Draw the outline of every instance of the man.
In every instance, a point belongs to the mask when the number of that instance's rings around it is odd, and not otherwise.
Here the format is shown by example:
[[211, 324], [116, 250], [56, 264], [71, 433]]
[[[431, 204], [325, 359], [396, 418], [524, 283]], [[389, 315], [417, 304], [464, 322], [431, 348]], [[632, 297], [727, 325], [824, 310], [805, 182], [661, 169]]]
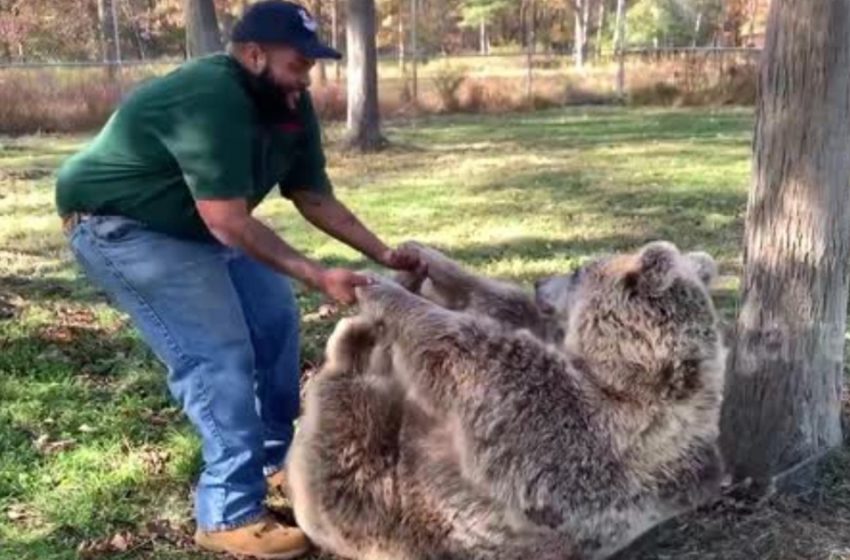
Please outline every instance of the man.
[[327, 269], [293, 249], [251, 213], [275, 184], [309, 222], [388, 268], [412, 269], [418, 266], [417, 256], [388, 248], [334, 197], [325, 169], [319, 126], [307, 91], [310, 70], [316, 59], [341, 57], [317, 39], [315, 22], [301, 6], [277, 0], [254, 3], [233, 30], [231, 52], [199, 59], [142, 86], [125, 100], [93, 142], [63, 165], [57, 181], [57, 203], [74, 255], [88, 275], [124, 310], [168, 369], [168, 387], [201, 436], [205, 466], [196, 491], [197, 543], [207, 549], [268, 558], [293, 558], [309, 548], [303, 532], [277, 524], [263, 509], [267, 476], [279, 481], [299, 408], [299, 317], [288, 276], [346, 305], [355, 301], [354, 289], [366, 279], [340, 267]]

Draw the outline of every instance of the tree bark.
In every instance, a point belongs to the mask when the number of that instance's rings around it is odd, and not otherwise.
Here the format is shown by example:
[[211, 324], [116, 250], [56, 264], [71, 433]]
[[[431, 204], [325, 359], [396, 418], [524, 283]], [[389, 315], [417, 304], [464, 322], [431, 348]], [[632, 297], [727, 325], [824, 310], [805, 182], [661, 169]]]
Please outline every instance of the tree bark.
[[107, 63], [107, 75], [110, 80], [114, 79], [116, 75], [116, 66], [119, 60], [119, 50], [116, 12], [114, 4], [114, 0], [98, 0], [98, 17], [100, 25], [99, 36], [101, 44], [102, 58], [103, 62]]
[[587, 25], [589, 17], [589, 0], [574, 0], [573, 5], [575, 18], [574, 41], [574, 54], [575, 66], [580, 69], [584, 67], [587, 43]]
[[760, 72], [754, 147], [753, 183], [747, 207], [742, 302], [730, 364], [725, 405], [722, 420], [721, 440], [731, 474], [737, 481], [749, 477], [761, 485], [769, 482], [772, 476], [842, 443], [840, 412], [848, 288], [848, 247], [850, 240], [850, 73], [850, 0], [773, 0]]
[[377, 81], [377, 63], [375, 37], [375, 20], [376, 14], [374, 0], [349, 0], [347, 19], [347, 82], [348, 107], [347, 120], [348, 129], [347, 148], [363, 152], [371, 152], [379, 150], [386, 146], [387, 142], [381, 133]]
[[184, 0], [184, 11], [186, 22], [186, 45], [187, 57], [191, 58], [205, 55], [221, 51], [223, 47], [213, 0]]
[[[313, 17], [318, 24], [321, 34], [324, 35], [327, 33], [323, 20], [322, 4], [322, 0], [313, 0], [311, 8]], [[316, 62], [316, 69], [315, 71], [318, 76], [318, 81], [321, 86], [327, 85], [327, 76], [326, 63], [324, 59], [321, 59]]]
[[614, 47], [617, 54], [617, 62], [618, 68], [616, 82], [616, 90], [618, 98], [622, 100], [625, 96], [625, 56], [623, 52], [625, 45], [626, 35], [625, 25], [626, 21], [625, 14], [625, 0], [618, 0], [615, 27]]
[[[332, 14], [332, 34], [331, 43], [333, 48], [339, 50], [339, 10], [338, 6], [339, 0], [331, 0]], [[341, 80], [341, 64], [339, 61], [335, 61], [335, 80], [338, 85]]]
[[698, 46], [697, 45], [701, 28], [702, 19], [703, 15], [700, 11], [697, 16], [695, 24], [692, 45], [694, 47]]
[[410, 0], [410, 8], [411, 18], [410, 22], [411, 34], [411, 93], [414, 113], [418, 108], [418, 50], [418, 10], [419, 12], [418, 0]]
[[597, 60], [602, 59], [602, 40], [606, 13], [604, 0], [599, 0], [599, 10], [598, 23], [596, 37], [595, 51]]
[[404, 16], [403, 18], [405, 4], [405, 0], [399, 0], [398, 7], [398, 24], [397, 33], [398, 55], [398, 60], [401, 73], [404, 75], [406, 70], [406, 54], [405, 50], [406, 40], [406, 33], [404, 25]]
[[534, 0], [528, 0], [525, 10], [526, 38], [527, 43], [526, 47], [527, 51], [526, 54], [527, 58], [526, 65], [526, 99], [530, 107], [533, 105], [533, 57], [536, 40], [535, 31], [535, 5]]

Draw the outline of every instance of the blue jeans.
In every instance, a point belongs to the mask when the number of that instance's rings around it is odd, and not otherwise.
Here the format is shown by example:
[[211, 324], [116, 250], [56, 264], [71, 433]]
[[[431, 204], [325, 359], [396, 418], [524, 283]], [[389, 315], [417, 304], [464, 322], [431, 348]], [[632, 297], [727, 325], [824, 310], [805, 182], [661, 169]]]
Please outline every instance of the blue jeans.
[[113, 302], [127, 314], [160, 360], [167, 366], [169, 389], [201, 436], [204, 465], [194, 500], [198, 525], [202, 530], [224, 530], [249, 523], [262, 515], [266, 489], [265, 476], [282, 469], [293, 434], [293, 423], [299, 411], [299, 314], [289, 280], [237, 250], [217, 244], [186, 241], [151, 231], [137, 221], [115, 216], [94, 216], [77, 225], [69, 234], [72, 251], [91, 281], [104, 290]]

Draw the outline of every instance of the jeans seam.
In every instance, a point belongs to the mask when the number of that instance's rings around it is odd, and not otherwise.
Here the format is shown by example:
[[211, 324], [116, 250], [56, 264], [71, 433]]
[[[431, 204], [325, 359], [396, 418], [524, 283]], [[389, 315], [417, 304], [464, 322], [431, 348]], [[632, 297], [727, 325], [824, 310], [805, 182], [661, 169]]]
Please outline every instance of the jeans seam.
[[[226, 454], [230, 449], [222, 435], [218, 425], [211, 411], [207, 385], [201, 375], [195, 376], [200, 398], [201, 412], [204, 421], [210, 429], [212, 436]], [[227, 485], [218, 494], [216, 502], [217, 512], [223, 512], [225, 504], [227, 501]], [[231, 462], [235, 459], [231, 456], [227, 463]]]

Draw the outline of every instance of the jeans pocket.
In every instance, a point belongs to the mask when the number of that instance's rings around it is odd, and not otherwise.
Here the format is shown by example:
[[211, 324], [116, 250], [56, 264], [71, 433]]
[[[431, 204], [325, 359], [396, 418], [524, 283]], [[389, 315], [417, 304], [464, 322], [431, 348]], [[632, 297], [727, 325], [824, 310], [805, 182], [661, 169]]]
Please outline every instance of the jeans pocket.
[[113, 242], [122, 240], [128, 237], [133, 232], [144, 228], [143, 224], [135, 220], [121, 216], [94, 216], [89, 219], [89, 227], [94, 236], [102, 240]]

